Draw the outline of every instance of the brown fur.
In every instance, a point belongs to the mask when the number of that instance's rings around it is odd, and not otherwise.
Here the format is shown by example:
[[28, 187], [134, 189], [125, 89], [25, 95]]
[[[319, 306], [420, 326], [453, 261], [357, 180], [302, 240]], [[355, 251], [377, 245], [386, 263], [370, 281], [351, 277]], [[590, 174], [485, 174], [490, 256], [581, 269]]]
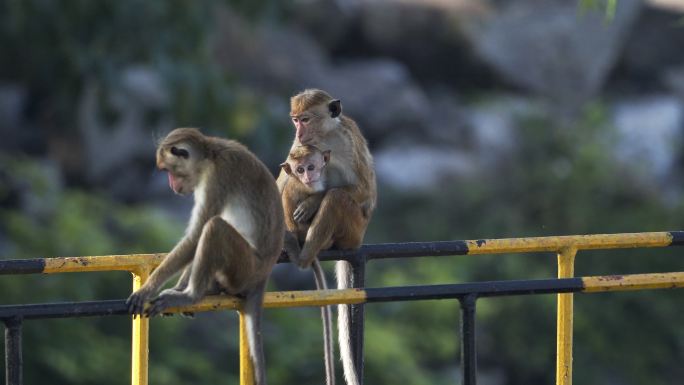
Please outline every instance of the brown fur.
[[[341, 104], [324, 91], [311, 89], [291, 97], [291, 114], [297, 130], [292, 149], [302, 145], [312, 145], [323, 151], [330, 151], [333, 155], [325, 171], [326, 191], [320, 202], [318, 210], [307, 229], [307, 223], [296, 223], [298, 236], [306, 229], [306, 235], [300, 254], [293, 259], [305, 265], [314, 261], [320, 251], [332, 247], [343, 249], [351, 249], [360, 247], [377, 200], [377, 191], [373, 160], [364, 137], [356, 124], [351, 118], [341, 115]], [[340, 331], [340, 347], [345, 375], [348, 385], [358, 384], [358, 377], [353, 367], [348, 330], [349, 315], [347, 305], [339, 305], [338, 327]], [[294, 226], [289, 214], [291, 208], [305, 203], [295, 186], [298, 181], [282, 170], [277, 180], [287, 215], [286, 222], [289, 230]], [[350, 269], [347, 262], [341, 261], [337, 263], [338, 288], [347, 288], [350, 281]], [[302, 118], [311, 116], [311, 121], [306, 125], [302, 125]]]
[[[127, 303], [132, 314], [150, 316], [161, 313], [168, 307], [183, 306], [197, 302], [215, 287], [229, 294], [245, 296], [244, 311], [247, 317], [250, 348], [255, 369], [255, 380], [258, 385], [264, 385], [266, 380], [260, 331], [261, 308], [266, 281], [282, 249], [284, 229], [283, 215], [276, 185], [269, 171], [246, 147], [235, 141], [205, 136], [196, 129], [182, 128], [173, 131], [158, 145], [156, 166], [171, 173], [181, 195], [194, 192], [195, 200], [192, 216], [185, 235], [166, 257], [141, 288], [130, 296]], [[145, 309], [145, 303], [153, 297], [164, 282], [182, 269], [182, 273], [176, 287], [162, 291]], [[172, 148], [189, 152], [188, 158], [172, 155]]]
[[282, 201], [284, 212], [286, 229], [294, 234], [300, 245], [304, 243], [311, 222], [309, 221], [302, 223], [297, 222], [294, 218], [294, 212], [304, 201], [308, 201], [310, 205], [317, 210], [326, 192], [311, 193], [299, 180], [298, 183], [290, 183], [286, 185], [282, 195]]

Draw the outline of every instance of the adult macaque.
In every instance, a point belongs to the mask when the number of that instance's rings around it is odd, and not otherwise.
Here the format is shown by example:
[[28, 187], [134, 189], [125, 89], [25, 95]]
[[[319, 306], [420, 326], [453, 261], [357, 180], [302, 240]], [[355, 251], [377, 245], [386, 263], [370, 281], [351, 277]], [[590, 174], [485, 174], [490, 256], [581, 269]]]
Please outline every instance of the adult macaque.
[[[197, 129], [179, 128], [168, 134], [157, 147], [156, 160], [158, 168], [168, 172], [169, 184], [174, 193], [185, 195], [193, 193], [195, 202], [190, 221], [184, 236], [153, 272], [145, 284], [127, 299], [130, 314], [152, 316], [162, 313], [166, 308], [189, 305], [197, 302], [210, 292], [222, 291], [229, 294], [243, 297], [249, 346], [257, 385], [266, 385], [265, 367], [261, 334], [261, 318], [264, 289], [271, 270], [282, 250], [284, 229], [283, 214], [276, 185], [270, 172], [247, 148], [235, 141], [205, 136]], [[184, 270], [175, 287], [162, 291], [157, 297], [153, 298], [163, 283], [180, 270]]]
[[[322, 152], [314, 146], [305, 145], [297, 147], [290, 152], [286, 161], [280, 167], [289, 175], [293, 177], [293, 183], [289, 183], [282, 195], [286, 226], [285, 249], [292, 262], [302, 267], [312, 266], [317, 290], [324, 290], [328, 288], [324, 272], [316, 256], [311, 260], [303, 261], [299, 259], [302, 244], [305, 240], [311, 217], [317, 210], [326, 188], [324, 169], [330, 158], [330, 151]], [[323, 326], [324, 348], [324, 358], [326, 373], [326, 385], [335, 385], [333, 337], [332, 332], [332, 306], [322, 306], [321, 313]], [[301, 202], [310, 197], [315, 197], [314, 203], [308, 209], [312, 211], [305, 212], [297, 207]]]
[[[301, 261], [305, 265], [307, 261], [313, 261], [320, 251], [332, 247], [343, 249], [354, 249], [360, 246], [375, 206], [377, 197], [375, 175], [372, 158], [365, 139], [354, 121], [342, 114], [341, 103], [322, 90], [310, 89], [291, 97], [291, 118], [296, 129], [296, 134], [292, 149], [304, 145], [314, 146], [323, 151], [329, 151], [333, 154], [324, 170], [326, 190], [322, 197], [313, 195], [297, 204], [295, 211], [299, 210], [302, 214], [299, 223], [304, 224], [310, 219], [301, 253], [294, 259]], [[349, 332], [349, 313], [347, 305], [338, 305], [338, 323], [340, 350], [346, 382], [350, 385], [358, 385], [358, 379], [353, 362]], [[336, 265], [338, 288], [344, 289], [349, 287], [351, 279], [351, 268], [347, 261], [339, 261]], [[281, 193], [286, 192], [290, 183], [299, 183], [296, 179], [289, 176], [285, 171], [281, 171], [278, 180], [278, 186]], [[312, 219], [306, 216], [313, 215]]]

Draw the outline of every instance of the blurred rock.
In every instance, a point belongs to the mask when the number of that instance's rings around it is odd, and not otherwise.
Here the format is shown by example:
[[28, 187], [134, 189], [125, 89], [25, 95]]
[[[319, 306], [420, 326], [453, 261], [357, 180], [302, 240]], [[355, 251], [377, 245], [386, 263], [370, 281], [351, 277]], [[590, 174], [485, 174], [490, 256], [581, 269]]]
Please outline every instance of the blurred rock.
[[478, 53], [507, 80], [518, 86], [550, 99], [561, 109], [572, 112], [600, 90], [619, 55], [640, 12], [640, 0], [620, 0], [614, 20], [608, 22], [600, 11], [583, 14], [577, 10], [577, 2], [528, 0], [501, 2], [486, 20], [469, 25], [469, 36]]
[[658, 91], [667, 81], [662, 75], [674, 67], [684, 65], [684, 49], [673, 49], [673, 47], [684, 47], [684, 30], [681, 26], [682, 14], [673, 12], [667, 9], [646, 6], [629, 33], [623, 52], [614, 74], [612, 76], [612, 86], [637, 92]]
[[247, 23], [226, 7], [219, 7], [216, 15], [218, 27], [214, 50], [218, 61], [226, 70], [237, 75], [240, 80], [255, 86], [264, 87], [263, 92], [286, 92], [296, 85], [302, 78], [315, 77], [320, 77], [325, 58], [318, 45], [305, 34], [299, 33], [291, 29], [265, 24], [253, 26]]
[[25, 89], [19, 85], [7, 84], [0, 84], [0, 129], [4, 131], [14, 128], [16, 129], [22, 123], [23, 117], [23, 111], [25, 107], [27, 93]]
[[684, 101], [684, 65], [676, 68], [671, 69], [664, 74], [663, 78], [664, 78], [668, 88], [680, 97], [681, 100]]
[[389, 60], [359, 60], [328, 68], [329, 74], [313, 80], [308, 85], [326, 90], [336, 97], [341, 98], [345, 112], [355, 119], [370, 140], [374, 142], [380, 141], [387, 135], [395, 135], [406, 134], [410, 136], [419, 135], [430, 123], [432, 110], [429, 100], [421, 88], [414, 83], [406, 69], [399, 63]]
[[85, 175], [89, 183], [99, 186], [113, 196], [126, 201], [136, 201], [147, 197], [151, 191], [157, 191], [150, 175], [154, 169], [154, 154], [157, 137], [160, 137], [173, 126], [166, 111], [168, 107], [168, 100], [161, 80], [155, 72], [144, 68], [132, 67], [122, 73], [118, 87], [103, 91], [99, 85], [92, 82], [86, 85], [80, 100], [78, 109], [79, 125], [84, 156], [88, 160], [79, 166], [85, 168]]
[[[475, 177], [479, 174], [494, 172], [501, 163], [506, 161], [516, 145], [516, 130], [520, 118], [542, 114], [543, 110], [540, 105], [527, 99], [505, 94], [493, 95], [486, 101], [468, 105], [456, 105], [452, 99], [449, 108], [453, 111], [458, 111], [457, 117], [443, 125], [429, 125], [429, 134], [419, 139], [398, 138], [375, 152], [375, 162], [377, 174], [380, 181], [401, 189], [424, 190], [438, 188], [447, 178], [456, 180]], [[433, 102], [432, 116], [437, 116], [445, 111], [440, 105], [450, 100], [447, 95], [443, 95]]]
[[437, 148], [430, 146], [419, 146], [411, 144], [395, 144], [376, 151], [374, 157], [377, 176], [380, 183], [406, 190], [434, 190], [446, 178], [458, 178], [473, 174], [477, 168], [472, 157], [462, 152], [458, 152], [450, 148]]
[[330, 62], [319, 45], [304, 34], [290, 28], [275, 29], [272, 25], [262, 25], [253, 30], [244, 23], [240, 23], [228, 8], [220, 12], [220, 36], [217, 40], [216, 52], [221, 63], [228, 69], [238, 74], [239, 78], [248, 83], [259, 86], [264, 94], [275, 93], [294, 93], [305, 88], [321, 88], [341, 99], [346, 112], [358, 122], [371, 141], [381, 140], [384, 135], [403, 131], [415, 131], [425, 128], [431, 113], [428, 100], [423, 91], [412, 79], [409, 73], [403, 65], [393, 60], [350, 60], [339, 64]]
[[496, 94], [484, 101], [464, 108], [465, 120], [472, 139], [471, 148], [473, 152], [481, 154], [483, 163], [496, 162], [501, 160], [501, 156], [508, 153], [516, 147], [515, 131], [521, 117], [542, 116], [545, 111], [541, 105], [529, 99], [509, 94]]
[[616, 102], [614, 109], [614, 120], [618, 133], [618, 137], [615, 146], [616, 156], [623, 162], [629, 166], [631, 173], [661, 185], [665, 185], [674, 181], [670, 178], [679, 173], [675, 169], [677, 165], [677, 160], [680, 155], [682, 146], [682, 132], [684, 128], [684, 103], [678, 98], [671, 95], [654, 95], [640, 98], [632, 98]]
[[4, 83], [0, 83], [0, 134], [3, 139], [0, 143], [0, 150], [5, 151], [16, 151], [20, 149], [24, 152], [33, 153], [38, 149], [44, 147], [45, 141], [41, 136], [40, 130], [30, 128], [28, 123], [25, 118], [26, 109], [28, 108], [28, 91], [20, 85]]
[[300, 1], [294, 12], [295, 22], [312, 35], [332, 58], [343, 60], [353, 58], [388, 58], [398, 61], [408, 68], [412, 75], [422, 83], [444, 85], [461, 89], [480, 89], [498, 86], [498, 78], [475, 53], [463, 27], [469, 20], [482, 18], [490, 11], [489, 2], [462, 0], [458, 1], [392, 0], [367, 2], [359, 1], [327, 1], [318, 2], [316, 7], [309, 6], [310, 1]]

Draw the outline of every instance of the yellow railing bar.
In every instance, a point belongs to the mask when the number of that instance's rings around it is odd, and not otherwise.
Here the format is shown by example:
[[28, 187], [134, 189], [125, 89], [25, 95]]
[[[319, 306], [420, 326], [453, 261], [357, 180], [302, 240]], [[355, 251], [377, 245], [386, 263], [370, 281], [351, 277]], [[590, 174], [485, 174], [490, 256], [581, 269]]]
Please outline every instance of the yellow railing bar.
[[45, 265], [43, 273], [49, 274], [73, 272], [119, 271], [125, 271], [134, 272], [142, 268], [153, 268], [159, 265], [166, 254], [164, 253], [158, 253], [156, 254], [143, 254], [121, 255], [98, 256], [76, 257], [65, 257], [45, 258]]
[[246, 323], [245, 314], [241, 311], [239, 311], [239, 349], [240, 381], [240, 385], [250, 385], [254, 384], [254, 373], [248, 342]]
[[[580, 250], [629, 248], [662, 247], [670, 245], [672, 241], [672, 236], [670, 232], [648, 232], [642, 233], [604, 234], [538, 237], [498, 239], [485, 239], [465, 241], [469, 249], [468, 254], [487, 254], [510, 253], [539, 252], [558, 252], [569, 247]], [[155, 266], [159, 264], [164, 257], [165, 253], [145, 254], [75, 257], [64, 257], [44, 258], [45, 264], [44, 273], [103, 271], [117, 270], [132, 271], [139, 267], [148, 265]]]
[[582, 279], [585, 288], [583, 291], [588, 293], [636, 290], [648, 290], [657, 289], [680, 288], [684, 287], [684, 272], [672, 272], [670, 273], [655, 273], [647, 274], [621, 275], [586, 277]]
[[[590, 293], [624, 291], [684, 288], [684, 272], [668, 272], [660, 273], [577, 277], [582, 283], [581, 293]], [[329, 289], [327, 290], [312, 290], [269, 292], [265, 293], [263, 308], [317, 307], [334, 304], [361, 304], [373, 299], [369, 297], [365, 289]], [[196, 304], [182, 307], [173, 307], [166, 309], [163, 313], [187, 313], [230, 310], [240, 310], [242, 305], [242, 299], [225, 295], [215, 295], [206, 297]]]
[[[573, 293], [557, 294], [557, 349], [556, 372], [556, 385], [568, 385], [572, 384], [572, 359], [573, 337]], [[570, 278], [574, 276], [574, 262], [577, 251], [574, 247], [570, 247], [564, 249], [558, 253], [558, 278]]]
[[540, 237], [470, 240], [466, 242], [468, 246], [468, 254], [524, 253], [529, 252], [557, 252], [570, 247], [581, 250], [628, 248], [663, 247], [672, 244], [672, 236], [670, 232], [647, 232], [642, 233], [602, 234]]
[[[131, 366], [131, 385], [148, 385], [149, 331], [149, 318], [143, 317], [135, 317], [132, 321], [132, 343]], [[139, 268], [137, 272], [133, 273], [133, 291], [138, 290], [144, 283], [148, 279], [151, 269]]]
[[[366, 292], [362, 289], [345, 289], [341, 290], [331, 289], [326, 290], [315, 290], [293, 291], [269, 292], [265, 293], [263, 307], [268, 308], [303, 307], [315, 307], [328, 305], [345, 304], [360, 304], [366, 302]], [[243, 301], [239, 298], [223, 295], [214, 295], [206, 297], [196, 304], [182, 307], [172, 307], [165, 310], [164, 313], [195, 312], [213, 311], [224, 310], [240, 310]]]

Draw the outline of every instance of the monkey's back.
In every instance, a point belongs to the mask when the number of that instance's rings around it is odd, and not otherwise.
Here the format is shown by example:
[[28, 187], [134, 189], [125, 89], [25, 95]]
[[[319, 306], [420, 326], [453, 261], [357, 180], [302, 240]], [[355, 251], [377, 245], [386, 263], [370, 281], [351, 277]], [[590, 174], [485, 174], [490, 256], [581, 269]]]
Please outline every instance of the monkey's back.
[[377, 200], [377, 185], [374, 167], [374, 161], [369, 149], [367, 142], [360, 129], [354, 120], [344, 114], [340, 116], [342, 130], [339, 135], [344, 136], [344, 139], [349, 142], [349, 154], [354, 171], [359, 187], [367, 192], [370, 202], [370, 212], [375, 208]]
[[269, 265], [273, 263], [281, 253], [283, 245], [283, 236], [285, 229], [283, 210], [279, 192], [274, 178], [268, 169], [248, 148], [236, 141], [218, 138], [211, 138], [211, 152], [217, 167], [216, 172], [219, 179], [225, 205], [229, 204], [231, 200], [242, 202], [247, 205], [247, 209], [258, 227], [255, 231], [254, 247], [259, 258]]

